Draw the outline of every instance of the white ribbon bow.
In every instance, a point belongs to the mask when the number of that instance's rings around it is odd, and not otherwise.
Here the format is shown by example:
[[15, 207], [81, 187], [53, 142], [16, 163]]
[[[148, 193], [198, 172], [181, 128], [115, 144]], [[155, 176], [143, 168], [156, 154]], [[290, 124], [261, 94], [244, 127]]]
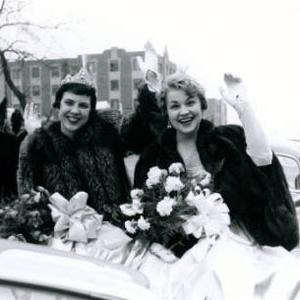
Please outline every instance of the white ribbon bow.
[[96, 239], [98, 234], [98, 230], [101, 228], [103, 220], [103, 216], [98, 214], [95, 210], [88, 206], [87, 205], [88, 194], [84, 192], [78, 192], [69, 201], [60, 194], [56, 193], [52, 194], [49, 199], [51, 203], [49, 206], [51, 210], [51, 215], [55, 223], [54, 231], [55, 235], [59, 237], [63, 240], [71, 241], [76, 242], [82, 242], [87, 243], [91, 239]]

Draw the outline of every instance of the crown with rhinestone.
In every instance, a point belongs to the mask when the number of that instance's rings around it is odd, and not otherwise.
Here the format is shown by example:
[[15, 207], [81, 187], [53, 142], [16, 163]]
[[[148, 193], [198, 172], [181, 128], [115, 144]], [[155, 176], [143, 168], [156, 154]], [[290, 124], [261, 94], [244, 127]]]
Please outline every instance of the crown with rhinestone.
[[95, 82], [93, 78], [85, 68], [81, 68], [79, 71], [79, 72], [72, 76], [71, 74], [67, 74], [65, 78], [61, 81], [61, 85], [68, 83], [78, 83], [82, 84], [95, 88]]

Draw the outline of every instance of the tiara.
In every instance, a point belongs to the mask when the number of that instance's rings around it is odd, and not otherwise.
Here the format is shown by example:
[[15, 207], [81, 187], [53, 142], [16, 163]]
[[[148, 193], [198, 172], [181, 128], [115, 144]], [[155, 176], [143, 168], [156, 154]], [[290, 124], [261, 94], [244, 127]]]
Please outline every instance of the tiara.
[[81, 68], [79, 71], [79, 72], [72, 76], [71, 74], [67, 74], [65, 78], [61, 81], [61, 85], [68, 83], [78, 83], [82, 84], [95, 88], [95, 82], [93, 78], [85, 68]]

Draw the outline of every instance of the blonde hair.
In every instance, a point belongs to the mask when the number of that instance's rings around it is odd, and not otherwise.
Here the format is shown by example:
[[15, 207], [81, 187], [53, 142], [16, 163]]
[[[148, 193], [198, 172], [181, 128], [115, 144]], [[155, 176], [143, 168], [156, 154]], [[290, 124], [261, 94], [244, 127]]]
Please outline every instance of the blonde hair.
[[205, 97], [205, 93], [204, 89], [196, 80], [189, 76], [184, 73], [175, 73], [166, 78], [166, 79], [163, 84], [162, 90], [160, 94], [160, 99], [162, 111], [164, 115], [167, 115], [166, 100], [167, 102], [167, 94], [170, 89], [182, 90], [189, 96], [197, 96], [199, 99], [201, 106], [202, 111], [206, 110], [207, 108], [207, 101]]

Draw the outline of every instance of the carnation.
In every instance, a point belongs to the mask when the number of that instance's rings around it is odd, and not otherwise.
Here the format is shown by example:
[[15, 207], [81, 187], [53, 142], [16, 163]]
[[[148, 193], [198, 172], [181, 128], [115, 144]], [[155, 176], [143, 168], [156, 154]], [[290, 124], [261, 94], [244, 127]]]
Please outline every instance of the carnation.
[[157, 203], [156, 209], [160, 216], [169, 216], [173, 210], [173, 206], [176, 204], [175, 200], [167, 196], [162, 200]]
[[133, 199], [132, 202], [132, 207], [135, 211], [138, 214], [142, 214], [143, 212], [143, 206], [140, 199]]
[[155, 166], [155, 167], [150, 168], [149, 172], [147, 174], [148, 178], [146, 182], [147, 187], [149, 187], [149, 188], [157, 184], [161, 181], [162, 176], [166, 175], [167, 173], [167, 171], [159, 168]]
[[132, 216], [136, 215], [136, 212], [133, 208], [132, 210], [132, 205], [130, 204], [124, 204], [120, 205], [121, 212], [125, 215], [128, 216]]
[[149, 230], [151, 225], [150, 224], [147, 220], [145, 220], [143, 216], [140, 216], [140, 217], [137, 222], [137, 226], [142, 230], [144, 231]]
[[136, 233], [137, 227], [137, 222], [133, 220], [128, 220], [126, 221], [125, 222], [125, 228], [128, 233], [132, 234]]
[[142, 195], [143, 197], [144, 191], [141, 189], [133, 189], [132, 191], [131, 189], [130, 195], [132, 199], [141, 199]]
[[142, 189], [133, 189], [131, 192], [131, 200], [126, 204], [120, 206], [123, 213], [129, 217], [125, 224], [125, 228], [128, 233], [132, 234], [134, 239], [146, 244], [157, 243], [167, 247], [172, 247], [180, 243], [184, 240], [186, 235], [192, 235], [196, 238], [206, 238], [212, 246], [212, 241], [217, 239], [225, 233], [230, 223], [229, 211], [220, 194], [211, 191], [213, 179], [208, 172], [202, 182], [188, 178], [184, 168], [183, 163], [172, 163], [167, 169], [162, 169], [157, 166], [151, 168], [147, 174], [146, 183]]
[[138, 200], [132, 200], [134, 201], [130, 204], [127, 203], [125, 204], [120, 205], [120, 209], [123, 214], [127, 216], [135, 216], [137, 214], [142, 214], [143, 212], [143, 208], [141, 202]]
[[184, 189], [184, 185], [181, 181], [179, 177], [172, 176], [168, 176], [165, 183], [165, 189], [167, 193], [169, 193], [173, 191], [180, 191], [183, 187]]
[[184, 172], [184, 168], [182, 163], [174, 163], [170, 165], [169, 169], [168, 169], [170, 174], [175, 174], [179, 175]]

